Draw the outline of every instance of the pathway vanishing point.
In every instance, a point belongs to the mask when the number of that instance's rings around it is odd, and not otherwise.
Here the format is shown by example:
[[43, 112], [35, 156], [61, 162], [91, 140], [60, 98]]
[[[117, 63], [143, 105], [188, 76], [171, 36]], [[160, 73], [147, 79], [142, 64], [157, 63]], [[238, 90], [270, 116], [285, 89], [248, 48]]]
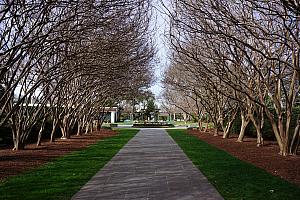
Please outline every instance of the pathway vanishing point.
[[73, 196], [72, 200], [135, 200], [133, 199], [146, 200], [219, 200], [223, 199], [213, 186], [207, 180], [200, 171], [196, 168], [170, 136], [162, 129], [142, 129], [139, 133], [125, 145], [121, 151], [81, 189], [78, 193]]

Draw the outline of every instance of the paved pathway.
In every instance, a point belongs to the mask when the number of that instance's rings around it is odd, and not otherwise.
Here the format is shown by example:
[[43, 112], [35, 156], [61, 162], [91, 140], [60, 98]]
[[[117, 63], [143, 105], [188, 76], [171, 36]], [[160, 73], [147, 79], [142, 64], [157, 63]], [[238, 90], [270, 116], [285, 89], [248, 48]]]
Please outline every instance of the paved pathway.
[[84, 200], [100, 199], [107, 200], [131, 200], [135, 199], [156, 200], [206, 200], [219, 200], [223, 199], [215, 189], [192, 163], [164, 129], [142, 129], [114, 158], [85, 185], [72, 199], [77, 200], [79, 199]]

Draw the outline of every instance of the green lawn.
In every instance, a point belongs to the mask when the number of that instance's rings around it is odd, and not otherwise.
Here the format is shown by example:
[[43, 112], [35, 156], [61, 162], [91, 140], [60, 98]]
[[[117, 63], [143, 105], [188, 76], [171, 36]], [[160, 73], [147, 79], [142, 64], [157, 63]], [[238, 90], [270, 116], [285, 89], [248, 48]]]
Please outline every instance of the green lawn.
[[32, 200], [36, 199], [38, 200], [53, 199], [58, 200], [65, 199], [69, 199], [99, 170], [138, 132], [139, 131], [135, 129], [119, 129], [120, 134], [100, 141], [97, 143], [83, 150], [71, 153], [57, 159], [39, 168], [15, 177], [8, 178], [5, 182], [0, 184], [0, 199], [28, 199]]
[[223, 151], [216, 148], [200, 140], [194, 136], [188, 135], [186, 134], [186, 130], [167, 130], [171, 137], [176, 141], [186, 154], [208, 179], [217, 189], [225, 199], [247, 200], [249, 199], [258, 200], [262, 199], [269, 200], [275, 199], [282, 200], [293, 200], [300, 199], [300, 189], [299, 187], [284, 180], [274, 176], [261, 169], [240, 160]]

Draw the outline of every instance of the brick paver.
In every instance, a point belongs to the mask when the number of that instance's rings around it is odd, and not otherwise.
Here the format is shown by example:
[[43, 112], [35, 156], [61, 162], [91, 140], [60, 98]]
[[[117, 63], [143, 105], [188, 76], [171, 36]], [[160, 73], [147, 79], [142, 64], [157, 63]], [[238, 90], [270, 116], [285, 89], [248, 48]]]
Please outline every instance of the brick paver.
[[131, 200], [135, 199], [156, 200], [201, 200], [219, 200], [223, 199], [213, 186], [207, 180], [200, 171], [196, 168], [170, 136], [162, 129], [142, 129], [128, 144], [124, 146], [122, 150], [101, 170], [71, 199], [76, 200], [80, 199], [89, 200], [95, 199], [112, 200]]

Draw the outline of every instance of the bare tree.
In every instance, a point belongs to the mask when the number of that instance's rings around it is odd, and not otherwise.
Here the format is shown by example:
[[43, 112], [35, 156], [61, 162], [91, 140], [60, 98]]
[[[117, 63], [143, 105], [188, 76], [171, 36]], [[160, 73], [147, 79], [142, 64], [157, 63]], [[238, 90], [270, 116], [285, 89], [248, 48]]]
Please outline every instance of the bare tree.
[[[213, 95], [219, 93], [228, 98], [239, 103], [239, 108], [246, 108], [248, 114], [242, 113], [242, 119], [250, 118], [257, 131], [257, 146], [263, 145], [261, 130], [263, 123], [263, 113], [265, 112], [271, 124], [280, 149], [280, 154], [284, 155], [295, 152], [298, 147], [293, 141], [298, 140], [299, 128], [295, 130], [292, 141], [290, 137], [290, 127], [291, 117], [299, 90], [299, 59], [298, 55], [299, 43], [299, 21], [297, 13], [298, 5], [295, 1], [192, 1], [172, 1], [173, 10], [168, 13], [171, 18], [170, 31], [170, 44], [175, 53], [180, 57], [180, 61], [186, 63], [182, 68], [194, 68], [193, 72], [198, 74], [197, 80], [202, 80], [209, 84]], [[240, 142], [243, 136], [243, 131], [246, 123], [242, 123]], [[222, 112], [219, 112], [219, 121], [223, 121]], [[275, 109], [276, 114], [272, 111]]]
[[151, 85], [153, 57], [155, 53], [153, 44], [149, 38], [151, 34], [149, 27], [149, 19], [151, 15], [151, 3], [143, 0], [135, 1], [78, 1], [74, 2], [56, 1], [43, 2], [45, 1], [3, 2], [0, 6], [1, 45], [0, 52], [0, 82], [3, 92], [1, 96], [0, 124], [5, 124], [8, 120], [13, 132], [14, 144], [14, 150], [22, 149], [34, 125], [41, 121], [41, 125], [37, 144], [40, 145], [44, 124], [47, 118], [53, 119], [53, 128], [51, 136], [53, 142], [55, 129], [60, 126], [64, 138], [69, 138], [71, 129], [81, 120], [85, 119], [83, 126], [88, 130], [93, 130], [92, 122], [102, 110], [107, 101], [116, 102], [125, 97], [133, 91], [137, 92]]

